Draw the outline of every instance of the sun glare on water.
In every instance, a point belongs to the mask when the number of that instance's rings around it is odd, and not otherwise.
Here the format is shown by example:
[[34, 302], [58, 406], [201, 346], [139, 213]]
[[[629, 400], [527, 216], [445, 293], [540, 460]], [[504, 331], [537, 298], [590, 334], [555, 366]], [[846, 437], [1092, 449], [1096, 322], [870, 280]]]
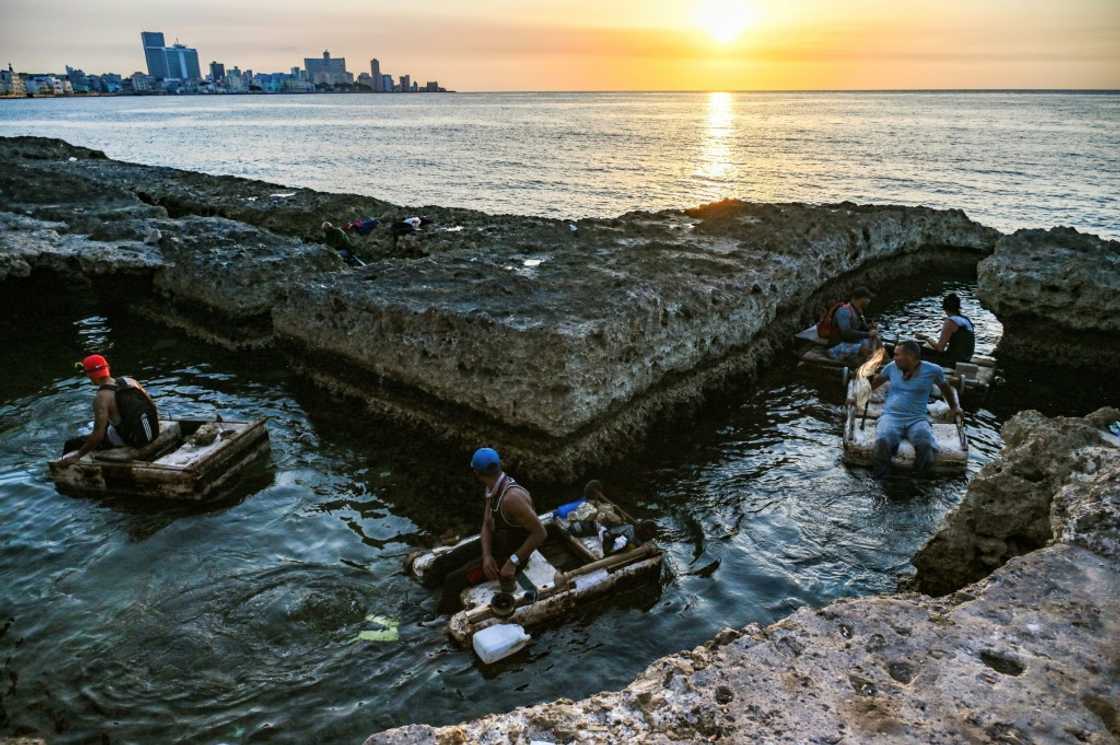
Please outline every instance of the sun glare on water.
[[707, 33], [712, 39], [721, 44], [727, 44], [739, 38], [756, 20], [754, 12], [749, 2], [733, 0], [701, 0], [696, 9], [695, 16], [696, 25]]

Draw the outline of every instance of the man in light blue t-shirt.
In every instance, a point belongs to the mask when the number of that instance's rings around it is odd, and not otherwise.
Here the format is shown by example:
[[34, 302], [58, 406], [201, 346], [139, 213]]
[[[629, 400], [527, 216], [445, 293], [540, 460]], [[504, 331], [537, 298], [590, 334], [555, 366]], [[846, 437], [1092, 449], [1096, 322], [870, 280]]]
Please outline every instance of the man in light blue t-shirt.
[[935, 438], [928, 418], [927, 405], [934, 385], [938, 386], [955, 416], [960, 414], [956, 392], [946, 380], [943, 369], [938, 365], [921, 360], [921, 346], [915, 341], [907, 341], [895, 346], [894, 361], [886, 366], [871, 382], [873, 389], [889, 381], [890, 385], [876, 431], [875, 458], [875, 473], [878, 478], [889, 474], [891, 462], [903, 438], [910, 441], [916, 453], [914, 468], [915, 473], [922, 473], [932, 464], [936, 449]]

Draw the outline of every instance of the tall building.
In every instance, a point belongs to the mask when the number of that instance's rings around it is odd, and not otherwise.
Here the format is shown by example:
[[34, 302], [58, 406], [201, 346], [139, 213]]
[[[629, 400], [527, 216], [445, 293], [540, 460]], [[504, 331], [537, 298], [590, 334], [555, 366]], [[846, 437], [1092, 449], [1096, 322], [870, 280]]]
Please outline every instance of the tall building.
[[394, 87], [391, 74], [383, 74], [381, 77], [382, 82], [380, 92], [393, 92]]
[[168, 78], [166, 58], [164, 51], [166, 46], [163, 32], [146, 32], [141, 32], [141, 39], [149, 76], [158, 79]]
[[411, 82], [410, 75], [400, 75], [400, 88], [401, 92], [411, 92]]
[[210, 72], [211, 80], [216, 83], [224, 79], [225, 75], [225, 71], [224, 64], [214, 61], [210, 62]]
[[202, 76], [196, 49], [177, 43], [170, 47], [166, 46], [165, 38], [162, 32], [142, 32], [141, 37], [149, 76], [158, 80], [170, 79], [189, 80], [200, 80]]
[[167, 78], [183, 80], [201, 80], [201, 70], [198, 58], [197, 50], [178, 43], [164, 49], [167, 62]]
[[353, 82], [353, 76], [346, 71], [345, 58], [331, 58], [329, 51], [325, 50], [321, 58], [305, 58], [304, 62], [309, 82], [316, 84], [323, 83], [329, 85], [334, 85], [338, 83], [344, 83]]
[[379, 60], [376, 57], [370, 60], [371, 75], [373, 82], [375, 92], [382, 92], [383, 88], [382, 77]]

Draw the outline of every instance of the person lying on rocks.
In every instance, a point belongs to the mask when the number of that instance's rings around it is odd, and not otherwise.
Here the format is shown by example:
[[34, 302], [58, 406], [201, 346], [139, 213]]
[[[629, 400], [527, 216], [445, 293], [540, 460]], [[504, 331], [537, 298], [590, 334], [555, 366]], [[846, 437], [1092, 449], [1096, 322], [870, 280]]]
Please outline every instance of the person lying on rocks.
[[546, 532], [535, 511], [530, 493], [503, 471], [499, 454], [491, 448], [480, 448], [473, 455], [470, 465], [473, 474], [484, 487], [484, 513], [479, 543], [471, 542], [440, 557], [431, 575], [436, 582], [443, 576], [440, 612], [450, 613], [460, 609], [460, 593], [467, 587], [488, 580], [512, 581], [519, 570], [523, 569], [530, 556], [546, 539]]
[[943, 322], [940, 337], [936, 342], [926, 335], [919, 335], [918, 338], [930, 345], [922, 348], [922, 359], [947, 367], [953, 367], [959, 362], [969, 362], [975, 351], [975, 330], [972, 321], [961, 313], [961, 298], [956, 293], [950, 293], [943, 300], [942, 307], [946, 316]]
[[895, 346], [893, 359], [870, 383], [873, 390], [886, 383], [890, 383], [882, 413], [877, 422], [874, 456], [874, 472], [876, 479], [889, 475], [892, 461], [903, 439], [909, 440], [915, 451], [914, 473], [919, 475], [926, 471], [933, 462], [936, 455], [936, 443], [928, 415], [927, 405], [934, 385], [939, 388], [953, 415], [960, 417], [960, 409], [955, 390], [946, 380], [944, 371], [940, 366], [921, 359], [922, 347], [915, 341], [905, 341]]
[[860, 362], [867, 358], [879, 344], [879, 336], [877, 330], [866, 321], [865, 312], [874, 295], [868, 288], [861, 286], [855, 288], [847, 302], [838, 303], [829, 310], [831, 322], [826, 325], [829, 332], [828, 341], [830, 345], [828, 352], [833, 359]]
[[346, 263], [351, 266], [359, 266], [364, 264], [354, 253], [354, 246], [346, 232], [329, 221], [324, 221], [321, 226], [324, 243], [335, 249]]
[[137, 448], [142, 447], [155, 439], [159, 433], [158, 413], [154, 401], [140, 383], [129, 377], [112, 378], [108, 362], [105, 357], [96, 354], [88, 356], [77, 365], [97, 388], [93, 403], [94, 417], [94, 430], [88, 437], [69, 439], [64, 446], [62, 461], [76, 460], [93, 451], [127, 446]]

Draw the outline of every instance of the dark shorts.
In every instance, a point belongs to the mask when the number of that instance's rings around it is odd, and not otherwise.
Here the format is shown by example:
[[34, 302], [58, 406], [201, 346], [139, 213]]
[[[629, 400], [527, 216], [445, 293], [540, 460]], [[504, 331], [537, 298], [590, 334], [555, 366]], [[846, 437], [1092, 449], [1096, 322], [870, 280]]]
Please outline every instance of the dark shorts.
[[[480, 583], [486, 580], [482, 567], [481, 546], [479, 542], [472, 542], [440, 557], [429, 573], [431, 583], [442, 582], [442, 591], [439, 608], [440, 612], [451, 613], [461, 608], [460, 593], [466, 588]], [[517, 549], [521, 547], [529, 535], [527, 531], [510, 529], [501, 529], [493, 532], [491, 538], [491, 553], [499, 569]]]

